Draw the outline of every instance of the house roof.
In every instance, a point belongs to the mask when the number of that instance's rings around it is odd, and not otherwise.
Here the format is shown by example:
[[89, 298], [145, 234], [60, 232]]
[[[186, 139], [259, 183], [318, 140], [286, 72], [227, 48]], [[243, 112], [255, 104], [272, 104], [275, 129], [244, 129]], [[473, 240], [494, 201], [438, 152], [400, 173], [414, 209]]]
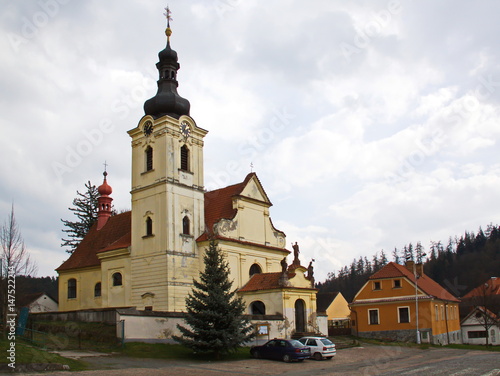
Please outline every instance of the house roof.
[[[420, 289], [427, 294], [443, 300], [459, 302], [460, 300], [450, 293], [427, 275], [423, 274], [418, 279], [417, 284]], [[404, 277], [410, 280], [415, 285], [415, 275], [404, 266], [393, 262], [390, 262], [381, 269], [368, 278], [371, 280], [378, 279], [391, 278]]]
[[495, 321], [500, 319], [499, 316], [494, 313], [488, 309], [483, 306], [477, 306], [465, 317], [461, 320], [461, 324], [464, 324], [475, 312], [480, 311], [487, 314], [491, 319]]
[[478, 286], [462, 297], [465, 299], [470, 298], [487, 295], [488, 296], [494, 295], [495, 296], [500, 296], [500, 277], [491, 277], [488, 281]]
[[19, 307], [24, 307], [28, 306], [36, 300], [44, 295], [45, 295], [52, 300], [57, 303], [57, 300], [53, 298], [49, 295], [43, 292], [36, 292], [38, 293], [33, 293], [21, 295], [21, 296], [16, 298], [16, 302]]
[[321, 312], [325, 312], [331, 304], [335, 299], [339, 293], [338, 291], [336, 292], [319, 292], [317, 295], [317, 302], [316, 300], [317, 311]]
[[131, 230], [131, 212], [129, 211], [113, 216], [111, 216], [103, 227], [97, 231], [97, 221], [92, 227], [73, 253], [63, 264], [56, 269], [58, 272], [72, 269], [76, 269], [95, 266], [99, 266], [100, 262], [97, 256], [97, 253], [126, 247], [130, 246], [131, 242], [130, 234]]

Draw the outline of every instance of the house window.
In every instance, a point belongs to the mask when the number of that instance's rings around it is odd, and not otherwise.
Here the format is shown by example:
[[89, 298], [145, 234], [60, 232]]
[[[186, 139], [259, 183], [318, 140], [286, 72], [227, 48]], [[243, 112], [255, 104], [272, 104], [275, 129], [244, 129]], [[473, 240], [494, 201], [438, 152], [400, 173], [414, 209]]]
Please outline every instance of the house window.
[[435, 320], [438, 321], [439, 319], [439, 312], [438, 305], [435, 305]]
[[183, 234], [186, 235], [190, 235], [190, 221], [188, 217], [189, 216], [184, 216], [182, 223], [183, 225]]
[[427, 341], [428, 339], [428, 333], [427, 331], [423, 331], [422, 333], [421, 331], [422, 336], [422, 340], [423, 340]]
[[399, 323], [409, 323], [410, 321], [409, 307], [398, 307], [398, 315]]
[[253, 264], [250, 268], [249, 274], [251, 278], [254, 274], [258, 274], [262, 273], [261, 267], [257, 264]]
[[153, 222], [150, 216], [146, 220], [146, 236], [152, 236], [153, 234]]
[[369, 325], [378, 325], [379, 323], [379, 310], [377, 309], [369, 309], [368, 311], [369, 321]]
[[77, 292], [76, 287], [77, 289], [77, 283], [76, 279], [73, 278], [68, 280], [68, 288], [67, 295], [68, 299], [73, 299], [77, 297]]
[[486, 338], [487, 336], [487, 332], [485, 331], [468, 331], [467, 334], [469, 339], [478, 338]]
[[381, 290], [381, 283], [380, 281], [377, 281], [373, 282], [373, 290]]
[[180, 150], [181, 154], [181, 170], [188, 171], [189, 171], [189, 150], [186, 145], [183, 145]]
[[395, 279], [393, 282], [393, 287], [396, 288], [401, 288], [401, 280], [399, 279]]
[[444, 320], [445, 316], [444, 315], [444, 307], [445, 306], [441, 305], [441, 320]]
[[266, 313], [265, 305], [263, 302], [259, 301], [255, 301], [253, 302], [252, 302], [250, 307], [251, 311], [251, 314], [256, 315], [265, 315]]
[[114, 286], [122, 286], [122, 274], [119, 272], [115, 272], [112, 276], [113, 287]]
[[145, 151], [145, 157], [146, 171], [151, 171], [153, 168], [153, 150], [151, 146], [148, 146]]
[[101, 289], [102, 287], [101, 282], [99, 282], [95, 284], [94, 291], [94, 297], [101, 297]]

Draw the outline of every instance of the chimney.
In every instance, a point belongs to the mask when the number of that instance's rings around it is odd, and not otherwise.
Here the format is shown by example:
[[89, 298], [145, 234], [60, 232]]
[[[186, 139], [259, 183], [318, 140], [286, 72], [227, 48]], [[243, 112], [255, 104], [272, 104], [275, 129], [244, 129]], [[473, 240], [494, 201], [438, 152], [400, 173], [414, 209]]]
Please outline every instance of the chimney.
[[414, 273], [414, 268], [415, 262], [413, 260], [409, 260], [405, 262], [405, 267], [412, 273]]
[[423, 263], [419, 263], [417, 264], [416, 265], [416, 272], [418, 276], [423, 276], [424, 274]]

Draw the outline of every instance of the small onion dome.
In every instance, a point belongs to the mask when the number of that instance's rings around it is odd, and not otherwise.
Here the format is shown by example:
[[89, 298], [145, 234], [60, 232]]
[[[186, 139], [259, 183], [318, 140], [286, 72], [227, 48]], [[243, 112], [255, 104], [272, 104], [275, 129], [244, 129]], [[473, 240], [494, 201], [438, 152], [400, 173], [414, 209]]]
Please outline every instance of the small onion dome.
[[98, 187], [98, 193], [102, 196], [109, 196], [112, 192], [112, 188], [111, 186], [107, 184], [106, 175], [107, 177], [107, 172], [104, 172], [103, 175], [104, 175], [104, 179], [103, 184]]

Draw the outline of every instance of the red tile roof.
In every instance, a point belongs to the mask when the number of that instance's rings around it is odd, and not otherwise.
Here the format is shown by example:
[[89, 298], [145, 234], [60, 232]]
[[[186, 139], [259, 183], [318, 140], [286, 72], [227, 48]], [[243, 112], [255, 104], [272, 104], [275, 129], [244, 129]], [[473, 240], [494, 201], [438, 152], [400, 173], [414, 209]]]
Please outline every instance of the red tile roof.
[[129, 211], [109, 218], [106, 224], [99, 230], [97, 230], [97, 221], [92, 227], [73, 253], [56, 271], [62, 271], [95, 266], [99, 266], [100, 262], [96, 254], [108, 250], [128, 247], [131, 243], [131, 212]]
[[[289, 286], [284, 286], [280, 284], [280, 279], [282, 275], [282, 272], [275, 272], [273, 273], [264, 273], [254, 274], [250, 279], [238, 292], [250, 292], [262, 290], [282, 289], [285, 288], [303, 289], [312, 290], [309, 288], [305, 288]], [[288, 279], [291, 279], [296, 274], [292, 272], [288, 272]]]
[[208, 231], [212, 233], [214, 224], [218, 222], [221, 219], [233, 219], [237, 213], [237, 209], [233, 209], [232, 201], [232, 197], [239, 195], [243, 190], [251, 178], [257, 175], [254, 173], [248, 174], [243, 182], [205, 193], [204, 197], [205, 217], [205, 226]]
[[[463, 296], [463, 299], [487, 295], [487, 296], [496, 295], [500, 295], [500, 277], [493, 277], [484, 283], [478, 286]], [[487, 284], [487, 286], [484, 285]]]
[[[450, 293], [427, 275], [424, 274], [418, 278], [418, 287], [427, 294], [443, 300], [459, 302], [460, 300]], [[408, 270], [405, 266], [392, 262], [390, 262], [381, 269], [368, 278], [371, 280], [377, 279], [401, 277], [405, 277], [415, 284], [415, 277], [413, 273]]]

